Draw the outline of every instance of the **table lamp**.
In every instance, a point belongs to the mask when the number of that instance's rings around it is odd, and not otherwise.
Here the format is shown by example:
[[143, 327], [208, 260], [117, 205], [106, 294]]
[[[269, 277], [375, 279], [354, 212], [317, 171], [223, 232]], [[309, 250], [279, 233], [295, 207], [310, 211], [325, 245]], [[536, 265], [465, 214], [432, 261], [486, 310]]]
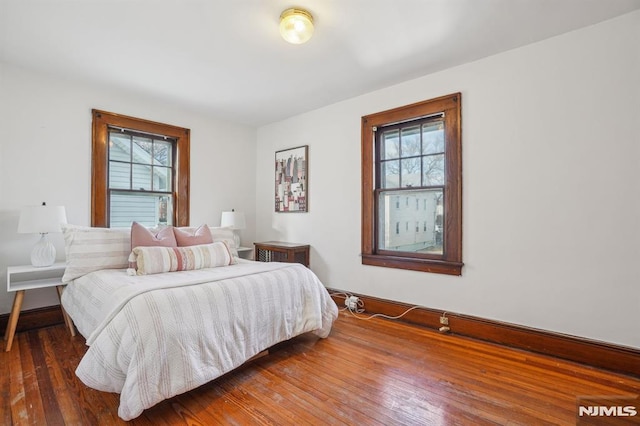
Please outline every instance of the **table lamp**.
[[234, 236], [234, 240], [236, 247], [240, 247], [240, 239], [239, 234], [235, 231], [246, 227], [245, 217], [243, 212], [236, 212], [233, 208], [232, 211], [222, 212], [221, 221], [221, 227], [227, 227], [233, 230]]
[[41, 237], [38, 243], [35, 245], [31, 254], [31, 262], [33, 266], [40, 267], [51, 266], [55, 262], [56, 252], [54, 245], [47, 239], [47, 234], [51, 232], [61, 232], [61, 224], [67, 224], [65, 208], [62, 206], [47, 206], [44, 201], [41, 206], [34, 206], [24, 207], [21, 211], [18, 227], [18, 233], [40, 233]]

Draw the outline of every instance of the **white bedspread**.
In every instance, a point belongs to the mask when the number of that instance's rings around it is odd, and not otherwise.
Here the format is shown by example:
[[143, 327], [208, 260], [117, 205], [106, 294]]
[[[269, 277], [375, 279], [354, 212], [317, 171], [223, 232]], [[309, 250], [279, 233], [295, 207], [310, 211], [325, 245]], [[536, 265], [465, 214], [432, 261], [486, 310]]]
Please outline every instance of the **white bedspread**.
[[237, 367], [253, 356], [275, 344], [306, 332], [313, 332], [320, 337], [327, 337], [337, 313], [337, 307], [320, 281], [310, 270], [299, 264], [281, 263], [244, 262], [226, 267], [143, 276], [127, 276], [124, 270], [106, 270], [93, 272], [68, 284], [62, 296], [62, 304], [89, 346], [75, 373], [87, 386], [103, 391], [121, 393], [118, 415], [126, 421], [137, 417], [146, 409], [167, 398], [186, 392], [212, 380]]

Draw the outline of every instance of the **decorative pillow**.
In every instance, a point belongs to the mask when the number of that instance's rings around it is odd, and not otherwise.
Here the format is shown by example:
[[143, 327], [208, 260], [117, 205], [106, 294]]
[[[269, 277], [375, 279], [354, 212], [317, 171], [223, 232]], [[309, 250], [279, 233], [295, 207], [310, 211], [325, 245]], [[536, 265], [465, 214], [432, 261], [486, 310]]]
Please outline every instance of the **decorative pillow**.
[[181, 247], [206, 244], [210, 244], [214, 242], [211, 232], [208, 226], [206, 224], [196, 228], [172, 228], [177, 242], [177, 246]]
[[131, 249], [141, 246], [152, 246], [175, 247], [178, 245], [173, 231], [173, 227], [169, 226], [161, 228], [158, 230], [151, 230], [142, 225], [137, 222], [133, 222], [131, 229]]
[[128, 265], [128, 258], [131, 247], [130, 233], [129, 229], [117, 229], [88, 227], [72, 225], [62, 225], [62, 230], [65, 242], [66, 262], [66, 268], [61, 282], [65, 283], [94, 271], [105, 269], [125, 269]]
[[217, 242], [215, 243], [185, 247], [137, 247], [133, 249], [133, 254], [136, 258], [137, 262], [137, 275], [145, 275], [168, 272], [191, 270], [224, 266], [230, 265], [236, 263], [227, 244], [223, 242]]
[[[177, 247], [177, 243], [173, 231], [173, 227], [169, 226], [153, 229], [147, 228], [143, 225], [134, 221], [131, 227], [131, 250], [136, 247], [145, 246]], [[129, 268], [133, 268], [135, 270], [137, 267], [135, 257], [132, 251], [129, 257]]]
[[237, 258], [239, 257], [236, 245], [235, 243], [234, 232], [231, 228], [225, 227], [210, 227], [210, 229], [214, 242], [218, 242], [221, 241], [226, 242], [230, 249], [233, 256]]

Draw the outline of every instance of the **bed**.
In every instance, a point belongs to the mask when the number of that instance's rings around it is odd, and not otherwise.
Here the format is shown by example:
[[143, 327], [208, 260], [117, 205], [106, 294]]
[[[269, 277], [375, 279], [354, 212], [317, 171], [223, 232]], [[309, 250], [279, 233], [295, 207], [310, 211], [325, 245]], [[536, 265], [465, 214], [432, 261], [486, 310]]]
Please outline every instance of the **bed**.
[[[131, 250], [124, 234], [118, 235], [116, 231], [74, 227], [71, 231], [64, 230], [67, 253], [66, 288], [62, 296], [62, 305], [89, 346], [76, 371], [77, 376], [89, 387], [102, 391], [120, 393], [119, 417], [130, 421], [148, 408], [167, 398], [189, 391], [232, 370], [271, 346], [309, 331], [322, 338], [326, 338], [337, 315], [337, 307], [322, 284], [312, 271], [300, 264], [255, 262], [234, 258], [230, 265], [148, 275], [130, 275], [122, 263], [122, 255]], [[103, 233], [102, 237], [95, 238], [95, 233]]]

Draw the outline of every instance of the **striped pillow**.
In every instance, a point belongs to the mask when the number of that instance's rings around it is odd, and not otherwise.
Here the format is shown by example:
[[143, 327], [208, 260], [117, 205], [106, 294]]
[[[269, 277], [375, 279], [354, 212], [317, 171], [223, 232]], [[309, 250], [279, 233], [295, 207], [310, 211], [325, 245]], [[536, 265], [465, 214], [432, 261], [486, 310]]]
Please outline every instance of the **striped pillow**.
[[168, 272], [191, 270], [224, 266], [230, 265], [235, 263], [235, 259], [232, 255], [228, 245], [224, 242], [218, 242], [214, 243], [183, 247], [135, 247], [132, 254], [136, 257], [137, 265], [137, 275], [145, 275]]
[[66, 262], [66, 268], [61, 282], [65, 283], [94, 271], [105, 269], [126, 269], [128, 265], [128, 257], [131, 249], [130, 234], [130, 229], [120, 229], [100, 228], [71, 225], [63, 225], [62, 230], [65, 242]]

